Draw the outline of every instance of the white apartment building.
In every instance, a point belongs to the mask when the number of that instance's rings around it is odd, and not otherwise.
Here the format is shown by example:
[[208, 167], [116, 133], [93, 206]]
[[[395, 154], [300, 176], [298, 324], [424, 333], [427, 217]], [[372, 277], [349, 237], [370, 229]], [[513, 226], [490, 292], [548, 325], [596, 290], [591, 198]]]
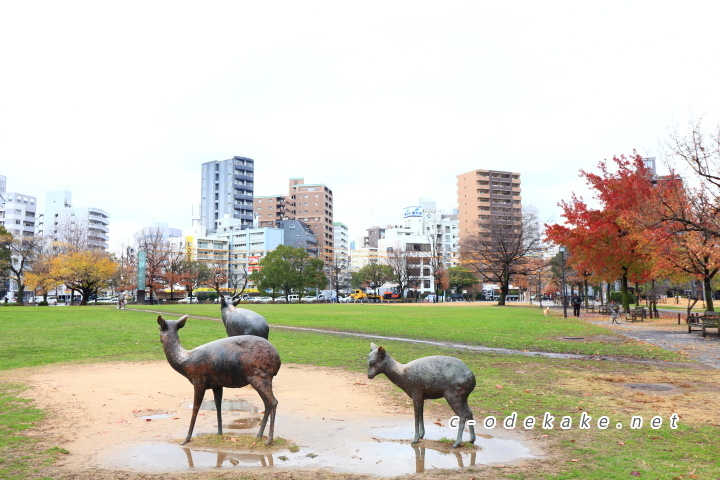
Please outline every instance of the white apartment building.
[[103, 250], [108, 250], [109, 215], [104, 210], [94, 207], [72, 207], [72, 195], [70, 191], [47, 192], [45, 210], [39, 217], [37, 225], [37, 234], [57, 239], [63, 234], [62, 230], [69, 227], [76, 228], [83, 232], [87, 241], [87, 248]]
[[449, 214], [437, 211], [435, 201], [428, 199], [420, 199], [417, 205], [404, 208], [404, 225], [384, 228], [377, 241], [377, 255], [380, 263], [387, 263], [388, 252], [399, 250], [403, 251], [416, 258], [417, 263], [415, 270], [417, 275], [415, 279], [416, 289], [422, 293], [435, 293], [435, 286], [433, 271], [436, 256], [446, 269], [459, 265], [459, 245], [458, 222], [457, 214]]
[[5, 202], [0, 204], [0, 225], [4, 226], [6, 230], [16, 238], [26, 237], [30, 237], [34, 236], [36, 228], [36, 212], [37, 204], [36, 197], [13, 192], [8, 192], [1, 195]]

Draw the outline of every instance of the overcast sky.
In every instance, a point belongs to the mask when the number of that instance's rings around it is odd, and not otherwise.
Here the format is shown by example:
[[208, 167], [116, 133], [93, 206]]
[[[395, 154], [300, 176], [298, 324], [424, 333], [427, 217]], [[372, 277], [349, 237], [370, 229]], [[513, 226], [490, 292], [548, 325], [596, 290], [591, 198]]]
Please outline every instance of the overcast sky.
[[561, 221], [556, 203], [576, 192], [588, 197], [578, 169], [592, 170], [601, 160], [636, 150], [644, 156], [660, 156], [659, 146], [673, 124], [682, 124], [689, 114], [703, 115], [708, 126], [720, 120], [719, 6], [711, 2], [559, 2], [285, 1], [275, 2], [65, 1], [4, 2], [0, 10], [0, 175], [7, 176], [7, 190], [36, 196], [42, 208], [46, 191], [70, 189], [75, 206], [104, 208], [111, 216], [111, 246], [130, 239], [133, 232], [160, 220], [178, 228], [190, 225], [193, 204], [200, 203], [200, 165], [238, 155], [255, 159], [255, 195], [285, 194], [290, 177], [303, 177], [307, 183], [324, 183], [334, 191], [335, 220], [348, 224], [353, 239], [370, 226], [402, 223], [403, 208], [432, 197], [440, 209], [456, 209], [456, 175], [480, 168], [521, 172], [523, 205], [536, 205], [543, 221]]

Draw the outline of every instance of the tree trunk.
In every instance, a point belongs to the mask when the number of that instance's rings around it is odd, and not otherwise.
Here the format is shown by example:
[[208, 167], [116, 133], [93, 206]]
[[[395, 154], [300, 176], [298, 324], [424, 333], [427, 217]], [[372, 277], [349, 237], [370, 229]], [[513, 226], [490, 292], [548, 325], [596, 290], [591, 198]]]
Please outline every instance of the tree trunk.
[[621, 290], [623, 309], [625, 312], [629, 311], [629, 293], [628, 284], [627, 269], [623, 267], [623, 274], [621, 278]]
[[703, 279], [704, 285], [704, 293], [706, 305], [706, 311], [714, 311], [713, 291], [712, 290], [711, 279], [709, 275], [705, 275]]

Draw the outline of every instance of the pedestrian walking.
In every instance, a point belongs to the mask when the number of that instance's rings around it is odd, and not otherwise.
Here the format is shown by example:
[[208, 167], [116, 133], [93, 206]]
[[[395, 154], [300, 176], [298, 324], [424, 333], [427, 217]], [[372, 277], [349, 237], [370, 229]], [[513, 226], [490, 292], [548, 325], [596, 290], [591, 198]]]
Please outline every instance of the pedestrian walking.
[[582, 299], [579, 295], [575, 295], [572, 297], [573, 313], [575, 317], [579, 317], [580, 315], [580, 310], [582, 303]]

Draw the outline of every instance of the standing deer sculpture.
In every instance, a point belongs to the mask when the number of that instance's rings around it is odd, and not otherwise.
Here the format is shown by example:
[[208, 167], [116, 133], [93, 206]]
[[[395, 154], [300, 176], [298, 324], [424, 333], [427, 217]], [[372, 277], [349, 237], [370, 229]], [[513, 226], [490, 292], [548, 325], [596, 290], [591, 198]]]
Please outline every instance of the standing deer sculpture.
[[[372, 379], [382, 372], [396, 385], [402, 389], [413, 400], [415, 423], [415, 434], [411, 444], [417, 443], [425, 434], [423, 415], [424, 400], [444, 397], [459, 419], [457, 438], [452, 447], [456, 448], [461, 445], [463, 432], [466, 422], [474, 418], [467, 401], [469, 395], [474, 389], [477, 383], [474, 374], [461, 360], [447, 356], [433, 356], [423, 357], [404, 364], [398, 362], [388, 355], [384, 348], [371, 343], [371, 351], [368, 357], [368, 378]], [[475, 439], [474, 424], [469, 423], [470, 443], [474, 443]]]
[[265, 411], [257, 437], [262, 438], [268, 418], [270, 423], [266, 445], [271, 445], [273, 438], [276, 409], [278, 402], [273, 394], [272, 387], [273, 377], [277, 375], [281, 364], [280, 358], [274, 346], [264, 338], [248, 335], [227, 337], [201, 345], [189, 351], [182, 347], [179, 340], [178, 330], [184, 326], [187, 319], [187, 314], [176, 321], [165, 320], [160, 314], [157, 321], [160, 326], [160, 337], [166, 357], [172, 368], [188, 379], [194, 388], [193, 410], [189, 429], [183, 445], [190, 441], [198, 412], [206, 390], [212, 389], [214, 397], [217, 415], [218, 435], [222, 435], [222, 413], [221, 409], [223, 388], [239, 388], [250, 384], [263, 400]]
[[222, 320], [228, 336], [247, 335], [253, 335], [268, 339], [269, 333], [269, 326], [265, 318], [261, 315], [253, 311], [242, 308], [235, 308], [241, 299], [239, 295], [235, 295], [228, 300], [217, 288], [221, 305], [221, 312]]

